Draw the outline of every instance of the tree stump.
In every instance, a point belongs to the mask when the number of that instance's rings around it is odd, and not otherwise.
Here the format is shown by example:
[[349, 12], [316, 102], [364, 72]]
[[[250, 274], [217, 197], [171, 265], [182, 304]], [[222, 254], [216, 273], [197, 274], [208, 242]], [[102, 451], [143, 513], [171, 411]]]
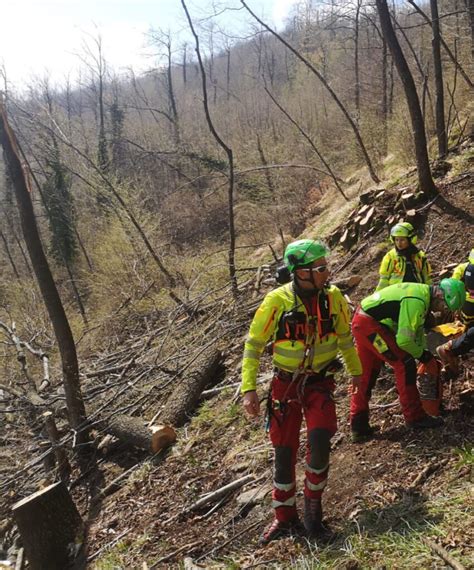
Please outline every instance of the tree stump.
[[192, 369], [186, 372], [184, 377], [172, 393], [166, 404], [162, 415], [160, 419], [166, 423], [178, 427], [182, 426], [189, 418], [189, 416], [197, 406], [201, 398], [202, 391], [215, 380], [220, 371], [222, 363], [222, 354], [218, 349], [204, 355], [197, 359]]
[[150, 452], [155, 453], [173, 444], [176, 440], [176, 432], [171, 426], [165, 425], [158, 425], [148, 427], [138, 418], [122, 415], [117, 415], [106, 421], [100, 423], [105, 432], [118, 438], [120, 441]]
[[64, 483], [58, 482], [43, 489], [16, 503], [12, 508], [14, 517], [18, 525], [24, 548], [26, 557], [32, 570], [63, 570], [69, 567], [72, 563], [83, 542], [83, 523], [80, 515]]

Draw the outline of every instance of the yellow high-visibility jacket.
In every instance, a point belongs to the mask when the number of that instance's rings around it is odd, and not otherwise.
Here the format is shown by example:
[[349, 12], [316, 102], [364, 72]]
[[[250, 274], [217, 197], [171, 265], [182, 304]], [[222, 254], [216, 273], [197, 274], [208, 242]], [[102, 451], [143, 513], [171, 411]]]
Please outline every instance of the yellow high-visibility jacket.
[[[380, 277], [376, 292], [390, 285], [404, 282], [404, 278], [406, 269], [406, 261], [405, 257], [399, 254], [395, 247], [386, 254], [382, 260], [379, 271]], [[432, 285], [431, 272], [431, 267], [428, 261], [426, 254], [420, 250], [412, 256], [412, 263], [418, 283]]]
[[469, 262], [465, 262], [458, 265], [457, 265], [453, 271], [452, 278], [462, 281], [464, 280], [464, 273], [467, 267], [468, 263]]
[[397, 345], [415, 358], [419, 358], [426, 347], [426, 336], [424, 332], [424, 325], [430, 309], [431, 297], [430, 286], [416, 283], [399, 283], [374, 293], [361, 301], [361, 307], [368, 315], [390, 328], [395, 335]]
[[[471, 297], [469, 291], [466, 291], [466, 300], [461, 310], [462, 321], [469, 327], [474, 326], [474, 298]], [[458, 265], [453, 271], [452, 278], [457, 279], [464, 282], [464, 274], [469, 262], [465, 262]]]
[[329, 320], [317, 319], [314, 326], [302, 300], [295, 294], [293, 283], [288, 283], [268, 293], [255, 313], [245, 345], [242, 366], [242, 394], [255, 389], [260, 357], [268, 341], [273, 338], [273, 363], [275, 367], [290, 372], [300, 370], [319, 372], [341, 353], [349, 374], [353, 376], [362, 374], [362, 367], [351, 336], [349, 307], [340, 290], [332, 285], [324, 289], [329, 306]]

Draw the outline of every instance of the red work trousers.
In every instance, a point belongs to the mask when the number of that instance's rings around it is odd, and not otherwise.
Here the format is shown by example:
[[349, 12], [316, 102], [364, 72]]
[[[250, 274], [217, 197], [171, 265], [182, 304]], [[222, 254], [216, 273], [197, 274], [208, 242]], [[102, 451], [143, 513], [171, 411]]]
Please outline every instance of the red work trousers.
[[269, 403], [270, 425], [270, 438], [275, 450], [273, 501], [276, 519], [286, 521], [297, 518], [295, 501], [296, 489], [296, 465], [300, 430], [304, 413], [307, 431], [306, 476], [304, 494], [310, 498], [320, 498], [326, 485], [329, 466], [330, 438], [335, 434], [337, 427], [335, 404], [333, 399], [334, 383], [333, 377], [328, 377], [304, 383], [300, 381], [283, 380], [276, 375], [272, 382], [271, 399]]
[[[360, 388], [352, 393], [350, 406], [351, 426], [354, 431], [368, 422], [369, 404], [372, 391], [383, 362], [387, 363], [394, 370], [396, 385], [403, 414], [406, 422], [413, 422], [425, 416], [416, 383], [416, 364], [413, 357], [398, 347], [394, 335], [390, 330], [371, 317], [365, 314], [358, 308], [352, 321], [352, 332], [363, 369]], [[384, 352], [380, 353], [374, 345], [376, 335], [382, 338], [389, 349]]]

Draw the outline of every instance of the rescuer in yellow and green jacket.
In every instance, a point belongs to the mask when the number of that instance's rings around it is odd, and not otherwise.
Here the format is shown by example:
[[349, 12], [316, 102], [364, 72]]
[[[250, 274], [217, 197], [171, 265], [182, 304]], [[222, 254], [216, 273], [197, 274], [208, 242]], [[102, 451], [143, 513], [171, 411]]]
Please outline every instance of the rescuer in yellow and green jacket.
[[452, 277], [465, 283], [466, 293], [466, 300], [461, 310], [461, 317], [464, 324], [469, 328], [474, 326], [474, 293], [471, 292], [474, 290], [474, 278], [473, 274], [474, 264], [474, 249], [472, 249], [469, 255], [468, 261], [460, 264], [453, 271]]
[[390, 239], [394, 243], [395, 247], [388, 252], [382, 260], [379, 271], [380, 276], [376, 291], [397, 283], [408, 282], [431, 284], [431, 268], [425, 253], [416, 247], [417, 236], [411, 223], [403, 222], [392, 227], [390, 234]]
[[450, 340], [437, 348], [437, 353], [445, 365], [456, 375], [459, 370], [459, 356], [466, 354], [474, 349], [474, 248], [470, 253], [468, 261], [457, 266], [454, 271], [452, 277], [464, 283], [466, 291], [466, 298], [460, 312], [462, 321], [466, 327], [466, 331], [458, 337]]
[[374, 293], [361, 301], [352, 321], [352, 330], [363, 369], [363, 374], [358, 387], [352, 392], [350, 409], [352, 440], [357, 442], [371, 436], [374, 430], [369, 423], [369, 403], [372, 391], [383, 362], [394, 369], [396, 386], [403, 414], [407, 425], [414, 429], [437, 427], [443, 423], [442, 418], [428, 416], [422, 407], [416, 383], [416, 360], [425, 364], [427, 368], [435, 364], [433, 355], [426, 349], [424, 326], [430, 312], [442, 309], [445, 305], [450, 310], [457, 310], [461, 307], [465, 297], [464, 285], [459, 281], [451, 278], [442, 280], [438, 286], [410, 283], [401, 283], [390, 286]]
[[306, 461], [304, 531], [307, 536], [323, 539], [329, 531], [322, 521], [321, 497], [326, 484], [329, 465], [330, 440], [337, 428], [335, 406], [333, 398], [335, 370], [338, 366], [337, 356], [341, 353], [355, 385], [363, 371], [352, 340], [349, 309], [346, 301], [338, 288], [327, 284], [329, 274], [326, 258], [328, 250], [321, 242], [313, 240], [299, 240], [288, 245], [283, 259], [292, 277], [292, 281], [268, 293], [254, 316], [245, 345], [242, 367], [242, 388], [244, 409], [251, 416], [258, 416], [260, 409], [259, 400], [255, 390], [260, 357], [268, 341], [272, 340], [274, 374], [267, 406], [270, 437], [275, 450], [273, 502], [275, 520], [264, 532], [260, 542], [264, 544], [291, 532], [302, 530], [295, 505], [296, 489], [295, 469], [302, 417], [305, 416], [308, 442]]

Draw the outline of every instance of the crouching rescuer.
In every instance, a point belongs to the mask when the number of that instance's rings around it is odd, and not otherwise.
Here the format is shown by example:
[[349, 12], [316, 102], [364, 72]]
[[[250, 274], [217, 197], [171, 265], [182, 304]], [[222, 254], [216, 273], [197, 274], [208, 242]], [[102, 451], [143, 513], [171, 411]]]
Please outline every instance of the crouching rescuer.
[[[339, 289], [328, 284], [327, 248], [320, 241], [305, 239], [288, 244], [283, 258], [291, 276], [291, 281], [267, 294], [254, 316], [246, 342], [242, 366], [242, 382], [243, 404], [248, 416], [259, 416], [260, 406], [256, 390], [256, 380], [261, 355], [268, 341], [272, 339], [274, 373], [267, 405], [269, 433], [275, 454], [274, 465], [273, 505], [275, 512], [275, 519], [262, 535], [260, 543], [264, 544], [288, 534], [301, 531], [311, 538], [329, 539], [331, 531], [323, 524], [321, 498], [328, 479], [330, 440], [337, 430], [336, 410], [333, 397], [334, 387], [334, 372], [340, 365], [336, 357], [341, 352], [354, 386], [358, 383], [362, 370], [359, 358], [353, 344], [350, 328], [349, 308]], [[296, 487], [295, 468], [299, 443], [299, 435], [303, 416], [306, 422], [307, 440], [304, 497], [304, 530], [299, 520], [296, 507]]]
[[352, 393], [350, 410], [352, 437], [353, 442], [363, 441], [373, 434], [374, 429], [369, 423], [369, 401], [383, 362], [389, 365], [394, 371], [396, 385], [402, 410], [407, 426], [413, 429], [435, 428], [444, 424], [442, 418], [430, 416], [423, 409], [416, 383], [417, 368], [416, 360], [423, 364], [426, 371], [436, 376], [438, 372], [438, 365], [432, 354], [426, 348], [426, 341], [424, 327], [430, 311], [442, 310], [444, 306], [452, 311], [459, 310], [464, 301], [465, 291], [463, 283], [454, 279], [443, 279], [438, 286], [414, 283], [401, 283], [389, 286], [362, 300], [352, 321], [352, 330], [363, 369], [363, 375], [358, 387]]

